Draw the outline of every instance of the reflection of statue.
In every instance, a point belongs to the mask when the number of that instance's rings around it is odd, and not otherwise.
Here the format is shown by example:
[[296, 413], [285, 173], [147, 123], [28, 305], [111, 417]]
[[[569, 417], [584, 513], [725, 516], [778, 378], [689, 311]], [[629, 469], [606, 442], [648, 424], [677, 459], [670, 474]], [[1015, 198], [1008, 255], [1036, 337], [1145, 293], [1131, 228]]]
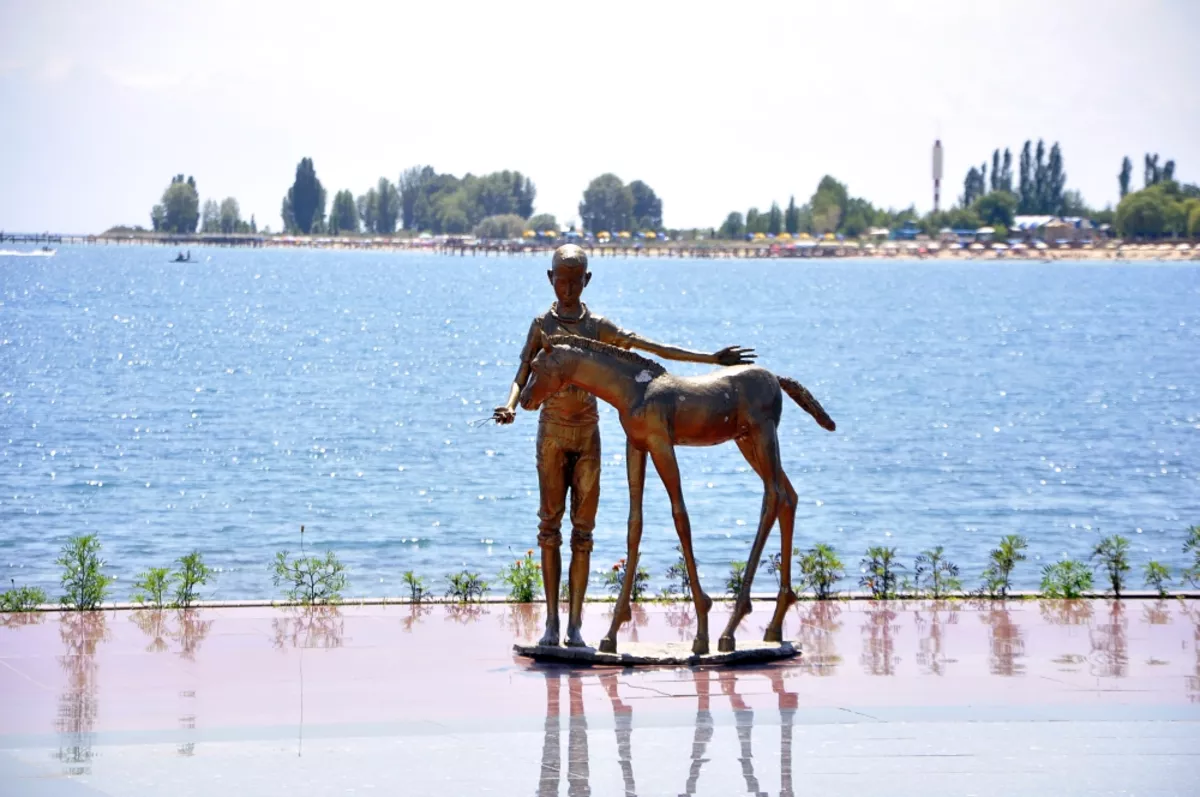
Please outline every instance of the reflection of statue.
[[340, 610], [335, 606], [311, 606], [287, 610], [284, 616], [272, 620], [275, 647], [281, 650], [288, 648], [319, 648], [332, 649], [342, 647], [344, 632], [344, 623]]
[[886, 602], [874, 606], [867, 614], [867, 620], [863, 627], [864, 649], [860, 660], [867, 672], [872, 675], [893, 675], [900, 658], [895, 654], [893, 635], [899, 631], [899, 626], [894, 624], [897, 614], [889, 609]]
[[750, 594], [755, 573], [771, 528], [778, 517], [783, 555], [776, 609], [763, 638], [770, 642], [781, 642], [783, 617], [796, 599], [791, 587], [791, 557], [796, 495], [780, 461], [777, 431], [782, 412], [782, 396], [785, 392], [830, 432], [836, 427], [819, 403], [797, 382], [753, 365], [730, 366], [701, 377], [679, 377], [669, 374], [660, 364], [607, 343], [571, 335], [540, 336], [540, 348], [529, 367], [533, 373], [519, 395], [523, 409], [536, 409], [566, 386], [582, 389], [617, 408], [627, 439], [626, 454], [630, 500], [626, 572], [612, 625], [598, 646], [601, 651], [615, 654], [617, 631], [627, 619], [642, 530], [642, 498], [648, 453], [671, 500], [672, 513], [690, 583], [698, 623], [692, 652], [705, 655], [709, 650], [708, 614], [713, 602], [701, 589], [692, 546], [690, 521], [683, 498], [675, 446], [710, 446], [732, 440], [764, 483], [764, 498], [757, 532], [748, 559], [744, 581], [718, 645], [720, 652], [734, 651], [736, 628], [751, 609]]
[[[543, 670], [547, 688], [547, 705], [541, 766], [537, 794], [541, 797], [558, 797], [562, 775], [561, 702], [561, 683], [567, 681], [569, 709], [566, 777], [570, 796], [591, 794], [588, 726], [584, 711], [583, 688], [585, 679], [596, 677], [610, 702], [614, 718], [618, 765], [625, 795], [638, 795], [633, 764], [633, 709], [620, 698], [620, 674], [615, 671], [603, 671], [597, 674], [553, 668]], [[693, 667], [691, 674], [697, 701], [691, 757], [682, 794], [695, 795], [704, 764], [712, 760], [707, 756], [717, 723], [714, 717], [712, 699], [714, 679], [729, 703], [738, 740], [736, 757], [749, 795], [764, 795], [755, 771], [752, 738], [755, 712], [746, 702], [738, 688], [739, 680], [766, 676], [776, 697], [780, 718], [780, 757], [781, 797], [792, 797], [792, 737], [799, 696], [785, 690], [782, 669], [772, 668], [763, 671], [713, 670]], [[650, 767], [661, 768], [662, 762], [652, 761]]]
[[80, 612], [65, 612], [60, 618], [60, 636], [64, 653], [58, 657], [60, 666], [67, 675], [67, 687], [60, 696], [56, 729], [60, 736], [58, 753], [54, 756], [63, 763], [63, 774], [70, 776], [84, 775], [90, 772], [95, 723], [99, 705], [97, 694], [98, 667], [95, 659], [98, 643], [107, 640], [109, 635], [104, 614], [98, 611]]
[[[558, 301], [531, 324], [506, 404], [496, 408], [493, 418], [500, 424], [513, 423], [518, 397], [526, 410], [541, 408], [537, 438], [537, 465], [540, 491], [539, 534], [548, 613], [545, 633], [539, 644], [549, 646], [559, 645], [558, 599], [561, 574], [561, 524], [569, 488], [571, 494], [570, 517], [572, 526], [568, 600], [569, 610], [566, 645], [585, 646], [580, 633], [584, 597], [588, 579], [599, 490], [601, 451], [595, 398], [577, 387], [546, 394], [533, 406], [522, 398], [533, 374], [531, 369], [542, 334], [565, 333], [625, 348], [638, 348], [669, 359], [727, 365], [749, 362], [753, 357], [752, 351], [732, 346], [710, 354], [657, 343], [622, 329], [610, 321], [591, 313], [580, 297], [591, 278], [586, 254], [580, 247], [569, 244], [556, 249], [548, 276]], [[636, 560], [631, 560], [631, 571], [636, 573]]]
[[1124, 677], [1127, 673], [1128, 657], [1127, 634], [1127, 620], [1125, 616], [1122, 601], [1113, 599], [1107, 623], [1095, 624], [1089, 628], [1089, 635], [1092, 651], [1091, 661], [1093, 674], [1099, 677]]
[[992, 674], [1005, 676], [1024, 675], [1025, 665], [1016, 661], [1025, 656], [1025, 648], [1023, 636], [1020, 627], [1012, 621], [1012, 616], [1004, 601], [994, 601], [987, 614], [980, 614], [981, 621], [989, 625], [990, 644], [989, 667]]
[[[919, 640], [919, 651], [916, 656], [917, 662], [928, 674], [943, 675], [946, 663], [955, 663], [956, 660], [946, 658], [943, 652], [943, 623], [953, 625], [958, 623], [958, 613], [953, 603], [942, 601], [934, 601], [930, 607], [930, 616], [927, 622], [921, 611], [915, 612], [915, 620], [919, 633], [923, 633], [928, 622], [928, 634], [922, 634]], [[947, 613], [943, 619], [942, 612]]]

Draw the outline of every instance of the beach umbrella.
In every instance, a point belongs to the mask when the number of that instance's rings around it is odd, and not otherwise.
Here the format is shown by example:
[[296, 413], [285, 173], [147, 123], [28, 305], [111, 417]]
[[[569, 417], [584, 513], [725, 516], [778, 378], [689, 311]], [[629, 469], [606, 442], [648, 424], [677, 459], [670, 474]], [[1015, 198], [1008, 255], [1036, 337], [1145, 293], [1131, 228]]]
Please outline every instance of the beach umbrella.
[[927, 248], [931, 251], [940, 250], [941, 244], [937, 242], [932, 242], [927, 245]]
[[824, 240], [831, 241], [835, 240], [835, 235], [831, 232], [827, 232], [824, 236]]
[[961, 250], [963, 247], [961, 243], [955, 242], [949, 245], [950, 250]]
[[1170, 251], [1172, 247], [1170, 244], [1164, 243], [1158, 246], [1158, 251]]
[[969, 250], [976, 251], [982, 251], [986, 248], [980, 243], [976, 242], [969, 245]]
[[805, 232], [798, 236], [800, 240], [811, 240], [812, 236], [809, 233]]
[[779, 240], [792, 240], [792, 235], [787, 232], [782, 232], [777, 236]]
[[648, 239], [657, 239], [657, 234], [653, 231], [647, 231], [644, 236]]
[[1034, 247], [1038, 250], [1044, 250], [1048, 248], [1048, 246], [1045, 242], [1041, 241], [1035, 241]]
[[875, 245], [871, 243], [867, 243], [863, 248], [868, 251], [873, 251], [877, 248], [876, 247]]
[[632, 237], [631, 233], [627, 231], [620, 231], [617, 236], [621, 238], [627, 239]]
[[753, 240], [765, 240], [766, 237], [764, 233], [756, 232], [753, 237]]
[[985, 235], [990, 235], [995, 233], [995, 228], [988, 226], [984, 226], [976, 229], [976, 234]]
[[527, 230], [522, 233], [522, 238], [532, 238], [536, 237], [537, 233], [532, 230]]
[[1176, 246], [1176, 250], [1181, 252], [1188, 251], [1191, 247], [1186, 243], [1181, 243]]
[[992, 249], [998, 251], [1003, 251], [1009, 248], [1003, 243], [992, 243]]
[[1011, 250], [1016, 251], [1023, 250], [1027, 248], [1023, 243], [1017, 243], [1011, 244]]

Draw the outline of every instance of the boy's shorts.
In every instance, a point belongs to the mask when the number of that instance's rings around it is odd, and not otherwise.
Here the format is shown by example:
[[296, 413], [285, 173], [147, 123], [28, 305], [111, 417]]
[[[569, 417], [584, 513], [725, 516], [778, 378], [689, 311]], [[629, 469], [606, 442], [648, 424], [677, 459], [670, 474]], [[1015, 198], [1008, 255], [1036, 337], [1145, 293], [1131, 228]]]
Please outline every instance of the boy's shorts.
[[598, 424], [570, 426], [542, 420], [538, 425], [537, 444], [537, 466], [540, 494], [538, 545], [543, 548], [562, 546], [561, 523], [565, 510], [568, 487], [571, 494], [570, 520], [572, 525], [571, 544], [572, 551], [589, 552], [593, 549], [593, 533], [600, 492], [601, 447]]

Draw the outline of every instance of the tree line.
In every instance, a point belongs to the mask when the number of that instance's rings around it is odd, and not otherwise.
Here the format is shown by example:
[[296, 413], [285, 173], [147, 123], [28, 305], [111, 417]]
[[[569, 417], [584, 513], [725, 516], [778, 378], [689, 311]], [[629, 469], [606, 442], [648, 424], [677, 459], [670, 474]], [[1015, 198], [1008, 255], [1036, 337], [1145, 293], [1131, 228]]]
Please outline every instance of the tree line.
[[201, 232], [233, 234], [242, 233], [257, 233], [257, 227], [253, 215], [248, 222], [241, 219], [239, 203], [232, 197], [227, 197], [219, 203], [211, 199], [206, 201], [201, 209], [198, 192], [194, 178], [190, 175], [185, 179], [182, 173], [172, 178], [160, 201], [152, 207], [151, 214], [152, 229], [156, 232], [183, 234], [194, 234], [199, 226]]

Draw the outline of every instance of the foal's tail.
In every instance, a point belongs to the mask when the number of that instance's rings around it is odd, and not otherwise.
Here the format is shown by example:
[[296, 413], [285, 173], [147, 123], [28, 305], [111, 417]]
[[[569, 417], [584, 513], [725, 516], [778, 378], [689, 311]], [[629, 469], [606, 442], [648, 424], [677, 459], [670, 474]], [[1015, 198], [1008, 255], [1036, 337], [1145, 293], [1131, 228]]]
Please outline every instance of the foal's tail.
[[812, 415], [818, 424], [825, 429], [831, 432], [836, 431], [836, 425], [821, 405], [803, 385], [793, 379], [777, 375], [777, 380], [784, 391], [807, 412]]

